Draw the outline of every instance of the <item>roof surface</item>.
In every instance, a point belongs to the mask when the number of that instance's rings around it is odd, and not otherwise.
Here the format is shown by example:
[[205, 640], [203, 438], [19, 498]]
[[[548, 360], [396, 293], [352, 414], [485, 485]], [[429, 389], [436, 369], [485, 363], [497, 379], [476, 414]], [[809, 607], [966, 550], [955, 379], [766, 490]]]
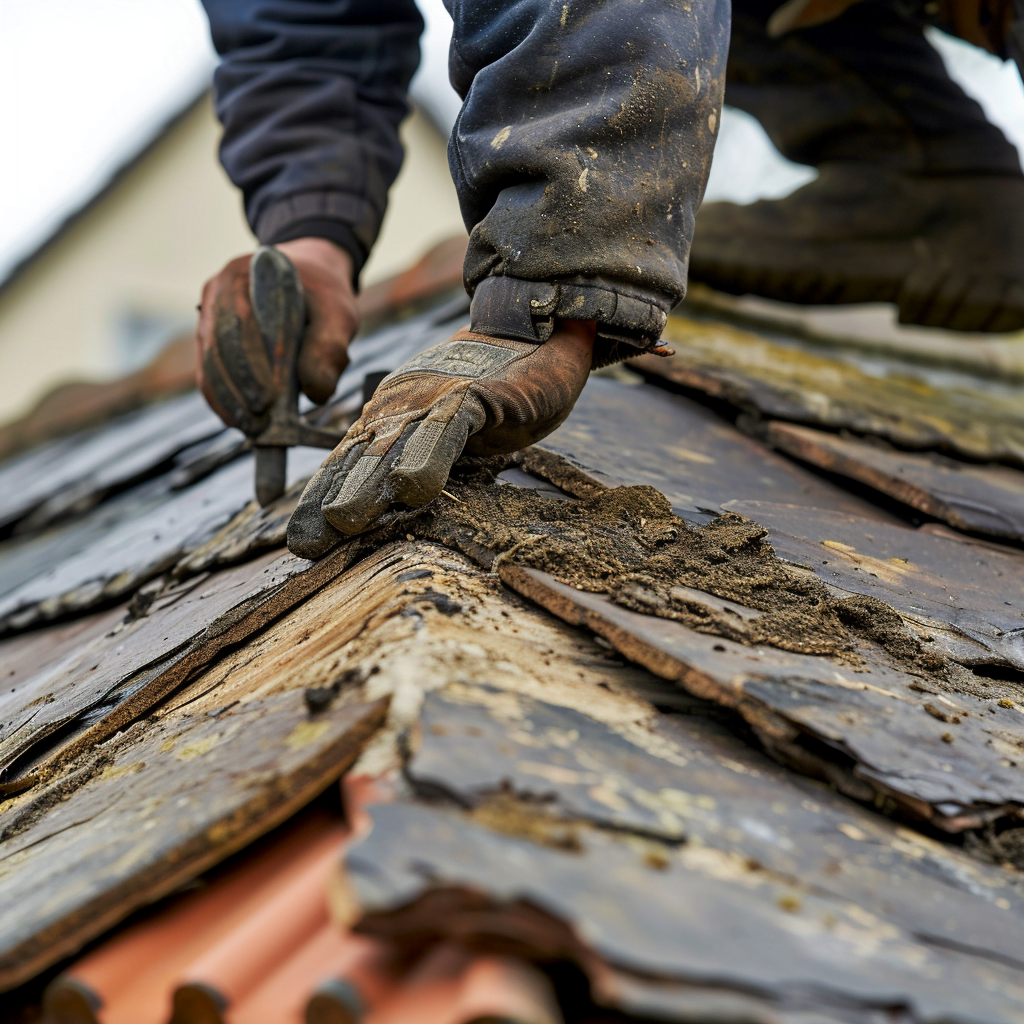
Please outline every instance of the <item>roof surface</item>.
[[[29, 1006], [47, 984], [46, 1020], [290, 1022], [345, 1019], [357, 1000], [370, 1023], [658, 1019], [771, 1023], [1012, 1022], [1024, 1019], [1024, 754], [1024, 471], [1024, 429], [1012, 389], [959, 361], [951, 368], [790, 333], [716, 301], [690, 304], [670, 321], [673, 359], [644, 358], [593, 376], [569, 420], [540, 445], [502, 464], [461, 466], [443, 496], [419, 513], [399, 514], [312, 564], [283, 550], [286, 519], [321, 452], [290, 453], [291, 491], [266, 510], [252, 502], [252, 455], [188, 392], [153, 403], [155, 376], [134, 377], [139, 407], [101, 422], [102, 394], [82, 403], [84, 430], [42, 415], [7, 436], [37, 442], [0, 466], [0, 905], [0, 984]], [[468, 315], [458, 288], [458, 241], [363, 299], [368, 326], [322, 422], [349, 423], [381, 374], [451, 333]], [[131, 399], [124, 384], [104, 394], [115, 411]]]

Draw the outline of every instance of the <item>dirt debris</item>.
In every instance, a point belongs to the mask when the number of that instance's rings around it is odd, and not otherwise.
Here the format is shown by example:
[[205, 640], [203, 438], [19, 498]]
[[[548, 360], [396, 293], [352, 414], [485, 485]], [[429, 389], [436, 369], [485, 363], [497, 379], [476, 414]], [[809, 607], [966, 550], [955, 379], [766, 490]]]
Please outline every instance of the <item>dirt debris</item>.
[[[779, 560], [765, 538], [767, 530], [736, 515], [725, 515], [704, 527], [678, 519], [660, 491], [648, 486], [595, 489], [575, 502], [550, 499], [528, 489], [483, 482], [479, 465], [467, 477], [453, 478], [448, 485], [453, 499], [439, 498], [426, 525], [433, 538], [468, 550], [487, 550], [506, 560], [547, 572], [576, 589], [606, 594], [619, 604], [637, 611], [680, 621], [695, 629], [748, 644], [764, 644], [800, 653], [848, 656], [854, 644], [835, 610], [837, 604], [820, 581], [792, 571]], [[689, 592], [690, 588], [721, 600], [708, 602]]]
[[[831, 656], [854, 666], [861, 661], [855, 649], [864, 640], [882, 649], [903, 671], [932, 681], [938, 691], [978, 687], [972, 673], [925, 646], [894, 609], [878, 599], [860, 596], [836, 598], [822, 581], [782, 562], [767, 539], [768, 531], [757, 523], [729, 512], [703, 526], [675, 516], [665, 495], [651, 486], [609, 487], [558, 455], [533, 448], [509, 458], [463, 460], [454, 470], [446, 492], [418, 515], [404, 519], [402, 529], [457, 549], [490, 568], [505, 561], [540, 570], [577, 589], [608, 595], [615, 603], [638, 612], [678, 621], [698, 631], [748, 645], [765, 645], [801, 654]], [[528, 488], [503, 485], [496, 476], [512, 464], [565, 490], [576, 501], [552, 499]]]
[[539, 844], [570, 853], [580, 853], [584, 850], [579, 834], [584, 823], [574, 820], [566, 820], [545, 812], [543, 806], [522, 799], [510, 793], [499, 793], [482, 802], [472, 810], [471, 815], [474, 821], [498, 833], [529, 840]]

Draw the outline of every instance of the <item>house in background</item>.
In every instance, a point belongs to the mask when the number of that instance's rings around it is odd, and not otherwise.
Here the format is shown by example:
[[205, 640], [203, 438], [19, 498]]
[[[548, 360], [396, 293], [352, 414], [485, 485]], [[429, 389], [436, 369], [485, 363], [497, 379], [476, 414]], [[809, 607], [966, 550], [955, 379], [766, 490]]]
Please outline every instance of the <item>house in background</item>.
[[[0, 169], [0, 424], [22, 416], [46, 394], [69, 380], [110, 380], [147, 363], [170, 339], [191, 331], [201, 283], [227, 260], [254, 245], [236, 193], [215, 159], [219, 132], [206, 87], [215, 62], [199, 0], [148, 0], [146, 5], [126, 5], [105, 0], [53, 0], [44, 7], [27, 0], [7, 0], [0, 12], [0, 109], [0, 131], [19, 158]], [[460, 105], [447, 80], [447, 52], [452, 23], [441, 0], [418, 0], [425, 17], [421, 67], [411, 86], [415, 109], [402, 128], [407, 160], [393, 191], [382, 235], [361, 279], [368, 286], [412, 264], [430, 245], [464, 231], [447, 165], [445, 142]], [[752, 117], [726, 108], [706, 199], [745, 202], [784, 195], [815, 176], [813, 170], [783, 161]], [[937, 33], [933, 39], [954, 73], [1012, 138], [1024, 142], [1024, 96], [1014, 67]], [[890, 313], [877, 309], [860, 328], [872, 334], [885, 329]], [[839, 311], [849, 334], [853, 318]]]
[[[137, 5], [111, 0], [53, 0], [42, 6], [30, 0], [5, 0], [0, 10], [0, 124], [9, 158], [0, 169], [0, 423], [20, 417], [53, 389], [69, 381], [114, 379], [143, 365], [173, 337], [192, 330], [201, 283], [227, 260], [254, 246], [237, 193], [220, 168], [216, 153], [220, 132], [208, 94], [215, 58], [199, 0], [152, 0]], [[395, 186], [382, 236], [361, 278], [365, 287], [405, 268], [435, 243], [464, 231], [448, 169], [445, 145], [460, 103], [447, 81], [447, 49], [451, 23], [441, 0], [424, 0], [423, 61], [413, 85], [414, 110], [401, 129], [408, 159]]]
[[[0, 286], [0, 422], [23, 414], [49, 390], [70, 380], [119, 376], [143, 365], [174, 337], [191, 330], [201, 283], [228, 259], [253, 247], [254, 241], [243, 216], [240, 198], [215, 159], [219, 130], [208, 94], [189, 104], [139, 156]], [[402, 128], [408, 158], [393, 191], [383, 233], [363, 275], [363, 284], [371, 284], [409, 265], [431, 245], [464, 229], [448, 171], [444, 136], [417, 107]]]

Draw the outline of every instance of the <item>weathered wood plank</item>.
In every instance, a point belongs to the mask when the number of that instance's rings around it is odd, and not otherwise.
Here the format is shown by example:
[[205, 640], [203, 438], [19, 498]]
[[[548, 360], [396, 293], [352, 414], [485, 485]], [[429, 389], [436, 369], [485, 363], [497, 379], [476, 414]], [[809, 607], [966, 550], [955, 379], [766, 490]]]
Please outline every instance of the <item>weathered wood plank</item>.
[[167, 475], [137, 486], [122, 494], [114, 496], [81, 517], [75, 517], [41, 532], [0, 540], [0, 599], [8, 595], [100, 542], [122, 523], [129, 523], [152, 513], [168, 500], [171, 490], [169, 479]]
[[929, 453], [908, 453], [799, 425], [774, 422], [766, 426], [765, 437], [768, 442], [787, 454], [831, 472], [859, 481], [928, 515], [941, 519], [959, 529], [1020, 541], [1024, 539], [1024, 473], [1010, 467], [990, 464], [978, 465], [956, 461]]
[[584, 708], [560, 707], [506, 690], [457, 683], [428, 695], [411, 741], [412, 753], [405, 770], [418, 793], [446, 795], [465, 808], [487, 808], [489, 800], [510, 798], [531, 805], [544, 815], [650, 836], [675, 844], [686, 842], [715, 847], [838, 899], [850, 900], [930, 943], [951, 944], [1024, 967], [1024, 893], [1014, 883], [1014, 874], [976, 862], [957, 849], [912, 832], [780, 767], [708, 717], [653, 714], [642, 724], [614, 728], [587, 715]]
[[[0, 915], [0, 987], [10, 987], [77, 948], [135, 909], [191, 877], [274, 825], [344, 770], [367, 735], [378, 726], [388, 697], [398, 695], [382, 753], [395, 750], [408, 715], [417, 711], [416, 688], [449, 683], [453, 674], [511, 680], [523, 687], [548, 686], [553, 695], [590, 693], [605, 656], [594, 644], [505, 594], [495, 579], [478, 572], [464, 559], [431, 545], [390, 545], [366, 558], [260, 633], [199, 673], [143, 719], [68, 758], [48, 784], [12, 797], [0, 807], [0, 906], [17, 905], [17, 915]], [[600, 690], [592, 702], [598, 713], [614, 704], [618, 716], [643, 714], [638, 703]], [[541, 649], [553, 657], [559, 647], [557, 665], [529, 672], [527, 659]], [[589, 653], [566, 679], [564, 651]], [[508, 628], [508, 611], [519, 609], [523, 616]], [[628, 682], [638, 671], [624, 667], [619, 676]]]
[[782, 559], [809, 569], [838, 593], [870, 595], [887, 603], [930, 642], [964, 665], [988, 665], [1024, 669], [1024, 553], [929, 531], [875, 523], [853, 516], [822, 511], [813, 513], [795, 506], [741, 501], [726, 506], [768, 528], [768, 540]]
[[86, 783], [40, 815], [38, 822], [18, 822], [0, 846], [0, 901], [17, 912], [5, 915], [0, 931], [0, 989], [12, 987], [77, 949], [139, 907], [170, 892], [289, 817], [345, 771], [384, 716], [386, 703], [341, 702], [312, 722], [300, 690], [229, 703], [205, 705], [199, 713], [164, 716], [151, 728], [121, 740]]
[[[44, 545], [37, 553], [39, 569], [32, 577], [0, 599], [0, 632], [24, 628], [121, 598], [172, 566], [186, 550], [203, 542], [251, 499], [253, 468], [251, 455], [224, 467], [191, 488], [167, 495], [160, 503], [137, 517], [110, 522], [89, 545], [69, 556], [64, 550], [51, 551]], [[104, 519], [102, 506], [92, 514]]]
[[[0, 635], [82, 612], [129, 595], [146, 582], [172, 568], [183, 556], [202, 545], [253, 499], [253, 458], [249, 454], [226, 465], [194, 485], [178, 492], [161, 489], [159, 480], [143, 486], [143, 492], [158, 491], [153, 501], [135, 505], [130, 492], [118, 498], [114, 506], [127, 505], [123, 518], [115, 507], [101, 506], [85, 517], [91, 521], [72, 524], [66, 537], [61, 530], [50, 537], [30, 538], [20, 550], [10, 552], [23, 582], [0, 597]], [[324, 454], [317, 449], [297, 448], [290, 455], [289, 480], [307, 477], [320, 463]], [[78, 549], [68, 552], [75, 541], [85, 541]], [[0, 559], [6, 549], [0, 545]]]
[[0, 700], [24, 684], [26, 680], [47, 669], [87, 643], [108, 633], [124, 621], [127, 613], [127, 607], [123, 605], [74, 620], [0, 640]]
[[1019, 400], [973, 385], [966, 376], [961, 387], [937, 387], [922, 380], [893, 376], [872, 376], [843, 360], [810, 353], [719, 322], [671, 318], [667, 336], [678, 354], [669, 359], [645, 356], [628, 364], [649, 379], [703, 392], [759, 417], [774, 418], [881, 437], [904, 449], [945, 451], [974, 461], [1003, 462], [1024, 466], [1024, 411]]
[[953, 832], [1024, 807], [1024, 710], [997, 688], [964, 693], [927, 676], [913, 675], [890, 666], [881, 651], [861, 643], [852, 661], [742, 644], [694, 630], [683, 623], [630, 611], [605, 596], [574, 589], [537, 570], [504, 563], [499, 570], [504, 582], [570, 623], [589, 627], [628, 658], [699, 696], [738, 710], [776, 758], [828, 781], [858, 800], [891, 799], [906, 811]]
[[228, 646], [246, 638], [343, 571], [351, 554], [346, 548], [315, 564], [274, 551], [255, 561], [211, 577], [199, 577], [159, 592], [143, 615], [122, 621], [12, 686], [0, 693], [0, 790], [17, 790], [34, 783], [81, 750], [102, 740], [141, 715]]
[[[336, 911], [359, 920], [359, 931], [415, 943], [453, 937], [485, 947], [498, 945], [543, 958], [572, 958], [599, 978], [601, 961], [634, 980], [631, 1010], [644, 1017], [677, 986], [673, 1018], [710, 997], [747, 1003], [744, 1013], [723, 1018], [794, 1023], [807, 1020], [868, 1024], [888, 1012], [915, 1024], [1008, 1024], [1024, 1014], [1024, 970], [925, 940], [861, 905], [729, 853], [725, 845], [657, 845], [578, 825], [572, 848], [531, 840], [525, 827], [441, 808], [397, 802], [371, 807], [373, 829], [345, 858], [346, 898], [336, 900]], [[614, 1002], [615, 991], [596, 992]], [[507, 834], [483, 826], [489, 820]], [[531, 835], [543, 835], [542, 823]]]
[[751, 295], [732, 296], [710, 288], [690, 278], [686, 299], [678, 311], [684, 316], [719, 319], [773, 337], [783, 335], [823, 351], [842, 349], [846, 355], [878, 363], [905, 373], [908, 366], [943, 373], [955, 371], [977, 379], [1016, 384], [1024, 383], [1024, 342], [1019, 333], [1001, 334], [953, 331], [898, 323], [894, 306], [883, 302], [848, 305], [800, 305], [778, 302]]
[[[547, 796], [553, 790], [571, 824], [588, 806], [599, 831], [582, 833], [586, 872], [571, 891], [604, 892], [603, 874], [618, 875], [617, 860], [589, 859], [609, 841], [662, 888], [682, 870], [697, 884], [727, 877], [736, 902], [707, 900], [697, 907], [707, 921], [735, 921], [744, 900], [757, 927], [743, 933], [751, 943], [772, 943], [775, 930], [807, 925], [809, 947], [828, 940], [832, 928], [847, 936], [832, 951], [841, 964], [848, 954], [850, 922], [884, 938], [886, 955], [904, 948], [910, 922], [937, 942], [911, 935], [912, 953], [933, 967], [954, 956], [956, 982], [965, 982], [964, 963], [975, 964], [969, 983], [1006, 985], [1005, 968], [989, 961], [1019, 947], [1010, 876], [885, 821], [806, 780], [793, 779], [707, 719], [665, 720], [644, 699], [657, 685], [640, 670], [617, 661], [581, 634], [526, 606], [464, 560], [427, 543], [390, 545], [360, 563], [199, 675], [145, 719], [72, 759], [48, 785], [13, 798], [0, 814], [0, 900], [19, 892], [19, 919], [0, 928], [0, 975], [8, 985], [79, 944], [160, 891], [160, 879], [184, 880], [235, 841], [217, 822], [255, 835], [277, 809], [283, 748], [314, 759], [351, 700], [365, 703], [394, 695], [388, 726], [364, 755], [364, 768], [400, 765], [424, 694], [438, 689], [446, 705], [481, 706], [491, 722], [456, 719], [447, 737], [429, 727], [446, 724], [429, 697], [418, 744], [444, 741], [442, 766], [427, 773], [426, 783], [456, 788], [472, 803], [478, 790], [529, 759]], [[634, 969], [647, 952], [632, 943], [654, 892], [644, 895], [612, 883], [605, 912], [619, 916]], [[855, 959], [854, 980], [828, 973], [830, 960], [799, 949], [832, 992], [875, 970], [875, 960]], [[938, 950], [952, 907], [958, 908], [955, 941], [971, 945], [971, 956]], [[637, 1006], [652, 1006], [641, 977], [614, 978], [622, 1006], [628, 980]], [[608, 837], [604, 825], [688, 840], [682, 848], [638, 836]], [[539, 878], [551, 879], [543, 849], [527, 844], [529, 863]], [[543, 766], [600, 774], [609, 792]], [[483, 874], [485, 894], [510, 880], [493, 862]], [[835, 862], [849, 855], [857, 869], [826, 887]], [[690, 897], [690, 889], [670, 890], [667, 914]], [[916, 991], [903, 973], [880, 976], [903, 991]], [[444, 851], [446, 870], [462, 868], [466, 858]], [[774, 993], [757, 997], [761, 1012], [776, 1012]], [[747, 868], [764, 900], [746, 898]], [[246, 809], [226, 815], [242, 788]], [[635, 819], [623, 818], [616, 795], [634, 809]], [[892, 874], [907, 890], [895, 896], [887, 887]], [[413, 782], [422, 783], [415, 755], [409, 767]], [[986, 928], [983, 910], [1004, 915]], [[254, 744], [261, 729], [279, 738]], [[435, 926], [460, 919], [431, 914]], [[895, 908], [874, 914], [887, 897]], [[758, 848], [763, 867], [750, 868]], [[732, 879], [730, 865], [746, 866]], [[383, 882], [393, 877], [385, 859]]]

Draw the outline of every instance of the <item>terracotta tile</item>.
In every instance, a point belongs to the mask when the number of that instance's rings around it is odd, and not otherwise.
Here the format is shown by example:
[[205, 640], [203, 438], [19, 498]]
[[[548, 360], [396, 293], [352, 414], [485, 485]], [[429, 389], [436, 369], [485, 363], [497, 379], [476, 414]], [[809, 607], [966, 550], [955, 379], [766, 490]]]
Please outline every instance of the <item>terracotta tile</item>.
[[48, 987], [44, 1002], [48, 1022], [64, 1021], [61, 1011], [95, 1006], [93, 1018], [101, 1024], [165, 1024], [170, 1015], [171, 992], [185, 970], [207, 951], [244, 924], [263, 904], [267, 891], [275, 891], [281, 877], [324, 855], [324, 846], [336, 851], [345, 833], [336, 819], [325, 812], [311, 815], [251, 858], [218, 875], [210, 885], [180, 897], [150, 918], [120, 932], [78, 961]]
[[472, 961], [463, 976], [455, 1013], [451, 1019], [452, 1024], [468, 1024], [472, 1021], [494, 1018], [519, 1024], [562, 1024], [562, 1016], [550, 981], [542, 971], [520, 959], [508, 957], [479, 957]]
[[[365, 1018], [362, 1024], [456, 1024], [455, 1010], [458, 1005], [464, 975], [473, 958], [466, 950], [453, 944], [442, 944], [428, 952], [396, 989], [387, 995]], [[329, 1018], [309, 1019], [307, 1024], [328, 1024]]]
[[[429, 951], [408, 975], [365, 1019], [364, 1024], [470, 1024], [475, 1021], [492, 1020], [521, 1024], [562, 1024], [562, 1017], [550, 982], [541, 971], [522, 960], [506, 957], [476, 955], [456, 944], [442, 944]], [[309, 1014], [307, 1024], [329, 1024], [341, 1018]]]
[[336, 1023], [351, 1006], [350, 1018], [355, 1024], [365, 1008], [379, 1003], [395, 986], [395, 973], [389, 951], [378, 941], [348, 934], [328, 922], [307, 942], [296, 950], [236, 1007], [226, 1013], [227, 1024], [304, 1024], [312, 993], [322, 987], [324, 994], [316, 1001], [321, 1012], [330, 1011], [329, 1019]]
[[344, 833], [340, 826], [327, 831], [248, 900], [245, 916], [183, 969], [174, 994], [174, 1024], [206, 1024], [217, 1019], [221, 1010], [235, 1007], [254, 991], [272, 972], [328, 924], [327, 883], [338, 858]]

